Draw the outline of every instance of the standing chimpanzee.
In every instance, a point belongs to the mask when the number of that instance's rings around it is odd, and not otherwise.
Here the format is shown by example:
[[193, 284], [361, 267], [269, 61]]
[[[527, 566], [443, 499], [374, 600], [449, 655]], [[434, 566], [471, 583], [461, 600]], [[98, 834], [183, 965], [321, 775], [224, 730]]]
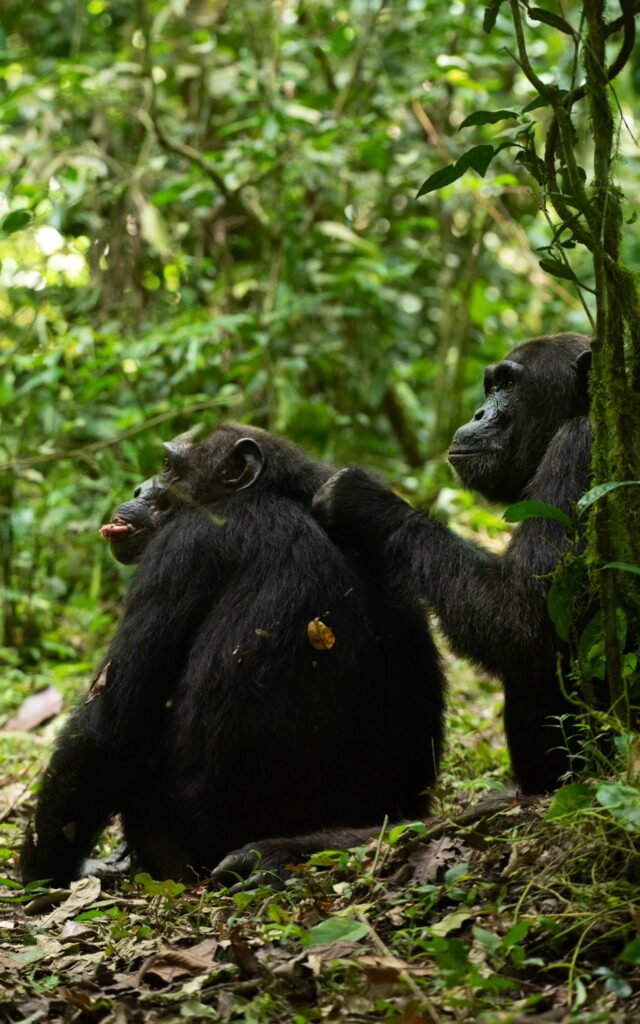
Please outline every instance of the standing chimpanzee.
[[[311, 498], [332, 471], [286, 442], [257, 429], [226, 424], [201, 444], [168, 444], [162, 474], [138, 488], [135, 500], [120, 507], [103, 532], [120, 561], [139, 561], [117, 633], [86, 698], [64, 729], [45, 775], [35, 815], [21, 854], [23, 879], [50, 878], [61, 884], [77, 876], [98, 835], [114, 812], [122, 815], [126, 842], [141, 865], [155, 876], [191, 879], [207, 875], [225, 853], [260, 835], [293, 835], [324, 828], [359, 827], [388, 817], [419, 816], [426, 811], [425, 788], [434, 783], [442, 744], [444, 686], [438, 656], [417, 600], [389, 601], [374, 573], [356, 571], [345, 553], [335, 547], [310, 513]], [[356, 832], [318, 834], [291, 849], [300, 853], [355, 840]], [[269, 867], [278, 870], [289, 858], [289, 848], [275, 850], [271, 843]]]
[[[398, 594], [413, 588], [436, 613], [453, 648], [502, 678], [505, 694], [505, 727], [514, 773], [521, 791], [532, 794], [554, 788], [571, 763], [565, 740], [570, 722], [559, 728], [558, 718], [572, 710], [557, 678], [556, 651], [563, 649], [547, 613], [546, 600], [552, 573], [569, 542], [566, 527], [554, 520], [540, 518], [521, 522], [502, 557], [460, 537], [437, 520], [416, 511], [362, 470], [354, 468], [342, 471], [323, 486], [314, 503], [318, 517], [337, 541], [355, 544], [372, 565], [384, 563]], [[591, 355], [586, 337], [567, 333], [527, 341], [485, 372], [485, 404], [454, 435], [448, 457], [464, 483], [494, 501], [541, 500], [568, 512], [589, 484], [591, 443], [587, 381]]]

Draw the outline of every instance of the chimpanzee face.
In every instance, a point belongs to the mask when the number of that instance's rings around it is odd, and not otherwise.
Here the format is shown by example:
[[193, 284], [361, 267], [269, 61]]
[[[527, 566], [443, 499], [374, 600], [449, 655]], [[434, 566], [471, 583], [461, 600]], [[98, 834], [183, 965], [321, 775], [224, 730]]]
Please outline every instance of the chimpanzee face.
[[561, 344], [550, 345], [547, 339], [536, 339], [519, 346], [501, 362], [486, 369], [484, 378], [485, 402], [475, 413], [472, 419], [457, 430], [452, 440], [448, 457], [464, 485], [479, 492], [489, 499], [507, 503], [517, 500], [540, 464], [551, 438], [566, 419], [588, 412], [587, 376], [590, 363], [588, 345], [580, 336], [560, 335]]
[[514, 433], [518, 425], [520, 405], [523, 401], [522, 388], [525, 369], [521, 364], [507, 359], [486, 369], [484, 377], [485, 402], [475, 413], [472, 420], [458, 429], [452, 440], [448, 457], [466, 487], [480, 491], [489, 498], [501, 499], [503, 479], [510, 468], [513, 477]]
[[259, 442], [252, 437], [243, 437], [229, 429], [223, 429], [197, 445], [179, 438], [164, 445], [165, 452], [160, 473], [136, 487], [133, 499], [117, 507], [109, 523], [101, 526], [100, 535], [110, 543], [113, 556], [125, 565], [137, 562], [154, 533], [173, 517], [188, 508], [210, 505], [234, 492], [251, 488], [260, 476], [266, 460]]

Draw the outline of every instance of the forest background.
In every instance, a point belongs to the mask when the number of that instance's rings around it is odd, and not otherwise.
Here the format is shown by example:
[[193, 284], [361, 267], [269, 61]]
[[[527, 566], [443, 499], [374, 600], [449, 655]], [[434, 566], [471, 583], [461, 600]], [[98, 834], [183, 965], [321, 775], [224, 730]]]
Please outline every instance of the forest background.
[[[350, 2], [134, 0], [56, 0], [27, 4], [9, 1], [2, 12], [0, 87], [0, 261], [0, 508], [2, 617], [0, 714], [9, 719], [27, 696], [54, 683], [68, 700], [89, 678], [115, 622], [129, 572], [111, 560], [96, 531], [119, 502], [158, 467], [161, 442], [199, 423], [210, 431], [222, 419], [240, 419], [282, 433], [336, 464], [356, 461], [380, 471], [407, 497], [493, 545], [505, 541], [502, 514], [459, 488], [445, 462], [449, 438], [481, 400], [482, 368], [528, 337], [569, 329], [592, 334], [593, 295], [575, 287], [575, 277], [591, 284], [591, 258], [581, 247], [566, 249], [572, 270], [563, 271], [548, 249], [554, 237], [553, 212], [545, 207], [531, 154], [543, 137], [549, 111], [521, 112], [537, 97], [516, 63], [513, 24], [503, 8], [490, 35], [482, 32], [482, 9], [469, 1]], [[509, 775], [496, 720], [499, 697], [490, 683], [452, 662], [451, 675], [461, 683], [451, 726], [462, 738], [449, 763], [451, 792], [500, 787]], [[640, 198], [637, 128], [640, 58], [637, 47], [615, 86], [624, 121], [615, 175], [624, 192], [623, 260], [630, 269], [640, 269], [640, 238], [632, 209]], [[574, 72], [573, 51], [562, 28], [546, 20], [528, 21], [530, 59], [568, 85]], [[9, 866], [16, 837], [14, 780], [27, 755], [32, 775], [43, 754], [38, 736], [0, 739], [11, 790], [1, 852]], [[437, 191], [416, 198], [426, 178], [476, 144], [515, 144], [500, 151], [483, 177], [473, 170]], [[520, 118], [460, 127], [468, 116], [485, 109], [520, 112]], [[586, 110], [576, 114], [576, 152], [590, 160], [590, 129]], [[628, 982], [600, 975], [608, 998]], [[568, 982], [569, 1000], [581, 999], [575, 969]], [[576, 19], [583, 5], [567, 0], [561, 14]]]

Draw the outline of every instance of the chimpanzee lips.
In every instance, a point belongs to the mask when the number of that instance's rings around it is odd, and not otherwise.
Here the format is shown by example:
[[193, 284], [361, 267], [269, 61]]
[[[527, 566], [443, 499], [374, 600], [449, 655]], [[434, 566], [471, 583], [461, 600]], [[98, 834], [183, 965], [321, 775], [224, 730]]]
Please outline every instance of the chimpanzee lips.
[[102, 538], [111, 542], [129, 535], [135, 532], [136, 528], [133, 524], [127, 522], [119, 516], [114, 516], [111, 523], [103, 525], [99, 531]]
[[465, 458], [477, 456], [484, 454], [486, 454], [486, 450], [476, 449], [450, 449], [448, 455], [448, 460], [454, 459]]

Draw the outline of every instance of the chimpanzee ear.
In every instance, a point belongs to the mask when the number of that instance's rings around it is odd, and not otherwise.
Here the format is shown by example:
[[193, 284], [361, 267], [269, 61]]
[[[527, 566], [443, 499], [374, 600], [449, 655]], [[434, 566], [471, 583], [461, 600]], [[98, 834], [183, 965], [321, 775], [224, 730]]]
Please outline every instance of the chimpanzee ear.
[[589, 409], [589, 375], [591, 370], [592, 358], [591, 350], [587, 349], [579, 355], [575, 361], [574, 365], [576, 376], [576, 381], [580, 412], [586, 414]]
[[237, 441], [221, 469], [221, 480], [225, 487], [231, 490], [241, 490], [253, 486], [261, 474], [266, 461], [265, 456], [260, 446], [254, 439], [246, 437]]

